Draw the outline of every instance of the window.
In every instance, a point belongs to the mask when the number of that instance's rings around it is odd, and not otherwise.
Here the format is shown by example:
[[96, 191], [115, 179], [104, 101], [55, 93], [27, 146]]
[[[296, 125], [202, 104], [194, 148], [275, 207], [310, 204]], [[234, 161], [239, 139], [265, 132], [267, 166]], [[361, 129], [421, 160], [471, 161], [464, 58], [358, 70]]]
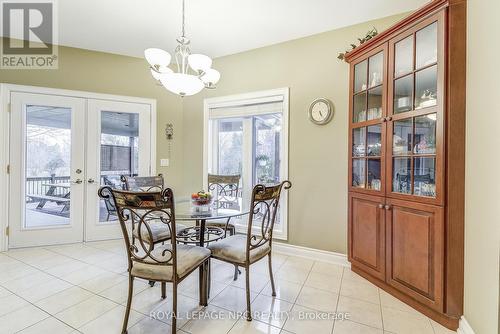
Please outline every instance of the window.
[[[227, 175], [241, 174], [239, 187], [243, 205], [249, 206], [252, 189], [257, 184], [272, 185], [288, 179], [288, 88], [218, 98], [205, 99], [204, 174], [204, 179], [206, 183], [208, 173]], [[282, 198], [274, 230], [274, 237], [280, 239], [287, 239], [287, 204], [286, 192], [283, 192]], [[239, 231], [245, 232], [247, 216], [239, 220], [231, 221], [236, 224]]]

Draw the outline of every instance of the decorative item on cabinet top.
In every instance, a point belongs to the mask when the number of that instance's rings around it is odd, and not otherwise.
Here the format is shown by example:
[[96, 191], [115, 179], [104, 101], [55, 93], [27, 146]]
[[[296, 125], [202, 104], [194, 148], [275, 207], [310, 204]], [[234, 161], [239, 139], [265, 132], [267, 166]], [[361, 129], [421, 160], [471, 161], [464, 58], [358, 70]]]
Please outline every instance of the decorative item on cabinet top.
[[[358, 38], [359, 45], [363, 45], [362, 44], [376, 36], [378, 33], [377, 29], [374, 26], [373, 29], [367, 32], [365, 36], [362, 38]], [[350, 46], [351, 46], [351, 50], [347, 50], [344, 52], [340, 52], [337, 57], [340, 60], [344, 60], [345, 62], [345, 56], [350, 52], [355, 49], [358, 45], [351, 43]]]
[[324, 125], [330, 122], [333, 117], [334, 111], [333, 103], [329, 100], [325, 98], [318, 98], [311, 103], [309, 107], [308, 112], [309, 120], [315, 124], [320, 125]]

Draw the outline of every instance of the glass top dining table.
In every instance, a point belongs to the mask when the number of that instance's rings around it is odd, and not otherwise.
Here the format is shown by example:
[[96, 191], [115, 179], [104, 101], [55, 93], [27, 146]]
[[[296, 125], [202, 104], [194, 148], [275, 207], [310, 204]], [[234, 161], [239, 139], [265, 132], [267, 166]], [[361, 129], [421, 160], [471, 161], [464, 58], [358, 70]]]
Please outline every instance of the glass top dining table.
[[226, 220], [226, 224], [231, 218], [240, 217], [249, 214], [249, 208], [242, 205], [242, 199], [233, 197], [215, 198], [213, 201], [209, 210], [202, 212], [196, 212], [195, 208], [191, 202], [190, 198], [181, 198], [175, 199], [175, 218], [176, 222], [196, 222], [195, 226], [187, 228], [177, 231], [178, 241], [203, 246], [208, 242], [212, 242], [225, 237], [225, 231], [219, 227], [207, 226], [207, 221], [216, 220]]

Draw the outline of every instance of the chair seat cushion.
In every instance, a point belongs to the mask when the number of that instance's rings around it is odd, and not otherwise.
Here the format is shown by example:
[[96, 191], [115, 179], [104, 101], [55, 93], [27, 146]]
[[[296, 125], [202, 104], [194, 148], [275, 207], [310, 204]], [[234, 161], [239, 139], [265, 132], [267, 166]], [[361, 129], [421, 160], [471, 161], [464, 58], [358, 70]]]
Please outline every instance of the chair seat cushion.
[[[226, 226], [226, 222], [221, 222], [216, 221], [212, 222], [208, 222], [207, 221], [206, 226], [211, 226], [218, 227], [224, 229]], [[227, 225], [228, 229], [235, 229], [235, 225], [230, 223], [228, 224]]]
[[[210, 244], [208, 247], [211, 251], [214, 258], [233, 263], [245, 263], [246, 259], [246, 255], [247, 235], [233, 235]], [[269, 241], [264, 244], [250, 251], [250, 264], [258, 260], [270, 251]], [[255, 240], [253, 244], [258, 243]]]
[[[177, 244], [177, 276], [181, 278], [209, 258], [211, 253], [207, 248], [191, 245], [187, 245]], [[130, 275], [150, 280], [167, 281], [173, 281], [173, 275], [172, 265], [155, 264], [153, 260], [149, 259], [146, 263], [133, 261]], [[165, 250], [172, 250], [172, 244], [157, 247], [152, 251], [153, 255], [157, 260], [166, 261], [171, 257], [170, 252], [166, 252], [162, 254]]]
[[[171, 235], [170, 234], [170, 230], [168, 226], [160, 221], [149, 221], [148, 224], [151, 230], [151, 233], [153, 237], [153, 243], [156, 243], [160, 241], [164, 241], [170, 239]], [[142, 240], [147, 243], [151, 243], [150, 240], [150, 235], [146, 226], [144, 224], [141, 229]], [[139, 238], [139, 233], [138, 228], [136, 223], [133, 234], [135, 238]], [[176, 231], [180, 231], [182, 229], [186, 228], [186, 226], [181, 224], [176, 224]]]

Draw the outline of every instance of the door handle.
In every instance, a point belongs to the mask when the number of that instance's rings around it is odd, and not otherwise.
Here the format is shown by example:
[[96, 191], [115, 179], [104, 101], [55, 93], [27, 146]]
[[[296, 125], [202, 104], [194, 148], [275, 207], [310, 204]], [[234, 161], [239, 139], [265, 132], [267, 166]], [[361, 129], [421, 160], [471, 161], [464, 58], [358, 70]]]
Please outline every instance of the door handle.
[[77, 179], [72, 183], [77, 184], [81, 184], [83, 181], [81, 179]]
[[95, 180], [91, 178], [89, 178], [88, 181], [89, 184], [91, 184], [95, 183]]
[[392, 207], [389, 205], [385, 205], [385, 208], [386, 210], [390, 210]]
[[379, 209], [383, 209], [384, 207], [384, 205], [383, 204], [379, 204], [378, 207]]

